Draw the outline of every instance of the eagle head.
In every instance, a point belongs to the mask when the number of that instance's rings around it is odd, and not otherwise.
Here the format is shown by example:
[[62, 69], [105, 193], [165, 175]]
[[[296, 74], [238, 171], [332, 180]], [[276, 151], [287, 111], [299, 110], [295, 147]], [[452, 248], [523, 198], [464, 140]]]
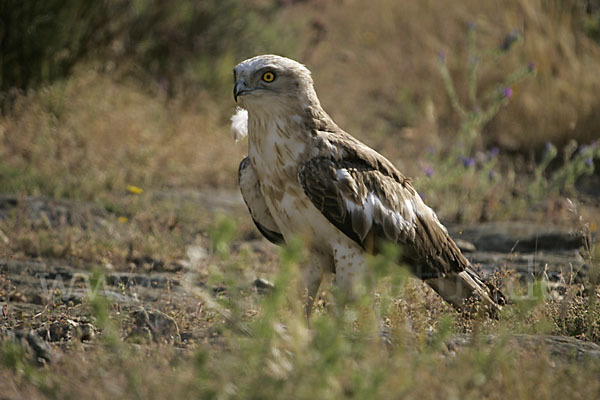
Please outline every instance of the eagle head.
[[291, 59], [275, 55], [261, 55], [246, 60], [240, 63], [233, 69], [234, 81], [233, 93], [235, 101], [240, 103], [242, 107], [251, 111], [255, 109], [267, 110], [275, 106], [285, 104], [290, 105], [295, 103], [308, 93], [314, 93], [313, 84], [310, 72], [305, 66]]

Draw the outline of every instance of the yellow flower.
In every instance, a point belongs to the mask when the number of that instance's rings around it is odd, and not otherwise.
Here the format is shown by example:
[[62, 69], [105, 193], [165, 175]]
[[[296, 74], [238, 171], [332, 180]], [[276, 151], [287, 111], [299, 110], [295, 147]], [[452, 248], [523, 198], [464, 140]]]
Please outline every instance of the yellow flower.
[[119, 217], [118, 217], [117, 221], [120, 223], [124, 223], [128, 222], [128, 218], [123, 216]]
[[137, 195], [142, 194], [144, 190], [142, 188], [132, 185], [128, 185], [127, 187], [127, 191], [132, 194]]

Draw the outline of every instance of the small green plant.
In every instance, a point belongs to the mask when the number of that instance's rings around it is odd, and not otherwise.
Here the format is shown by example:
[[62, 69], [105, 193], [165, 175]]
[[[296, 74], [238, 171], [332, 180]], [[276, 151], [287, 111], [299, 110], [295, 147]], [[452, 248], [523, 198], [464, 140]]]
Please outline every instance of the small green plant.
[[575, 187], [576, 182], [581, 176], [594, 174], [594, 165], [595, 161], [600, 160], [600, 146], [595, 142], [589, 145], [578, 146], [577, 142], [572, 140], [564, 149], [563, 165], [559, 170], [553, 173], [550, 179], [550, 187], [567, 192], [573, 192]]
[[[476, 45], [476, 28], [469, 24], [467, 41], [468, 45], [466, 71], [468, 92], [464, 100], [457, 92], [444, 55], [440, 55], [440, 69], [445, 88], [453, 108], [460, 120], [456, 144], [449, 147], [447, 151], [439, 153], [432, 149], [426, 153], [427, 163], [424, 169], [424, 176], [419, 177], [416, 184], [423, 196], [433, 205], [440, 210], [443, 218], [466, 222], [499, 218], [505, 215], [517, 216], [527, 208], [527, 203], [537, 203], [551, 195], [574, 194], [575, 184], [580, 177], [594, 173], [594, 164], [600, 157], [600, 147], [597, 142], [580, 146], [573, 139], [563, 150], [562, 165], [556, 169], [554, 161], [559, 152], [553, 144], [548, 142], [540, 159], [533, 169], [533, 177], [524, 174], [522, 170], [515, 170], [512, 159], [508, 164], [499, 159], [499, 150], [496, 146], [486, 151], [481, 150], [483, 129], [501, 110], [509, 101], [513, 94], [512, 87], [529, 76], [535, 75], [536, 69], [532, 62], [510, 73], [493, 88], [481, 93], [478, 83], [478, 71], [482, 66], [495, 65], [513, 48], [524, 41], [517, 31], [508, 34], [500, 46], [486, 51], [478, 49]], [[516, 179], [516, 173], [522, 174], [520, 179]], [[464, 205], [478, 205], [468, 208]]]
[[453, 159], [457, 156], [470, 157], [475, 143], [481, 140], [482, 129], [497, 115], [503, 105], [507, 104], [513, 93], [512, 87], [528, 76], [535, 74], [535, 64], [531, 63], [521, 67], [506, 76], [506, 78], [495, 87], [484, 92], [480, 93], [478, 74], [482, 64], [490, 62], [495, 65], [516, 45], [520, 44], [523, 40], [518, 31], [508, 34], [500, 47], [491, 49], [486, 51], [478, 49], [476, 43], [476, 29], [474, 24], [470, 23], [468, 27], [467, 41], [468, 45], [467, 57], [468, 97], [465, 101], [459, 97], [455, 89], [454, 81], [446, 63], [446, 57], [443, 53], [439, 55], [440, 70], [446, 91], [453, 108], [460, 118], [461, 121], [457, 139], [460, 145], [453, 148], [448, 157]]
[[600, 159], [600, 147], [596, 141], [588, 145], [581, 145], [580, 147], [574, 139], [567, 144], [563, 150], [563, 161], [561, 166], [552, 171], [549, 167], [558, 154], [557, 148], [551, 143], [547, 142], [541, 159], [534, 170], [535, 180], [532, 186], [536, 189], [533, 195], [535, 201], [545, 197], [549, 194], [571, 194], [575, 193], [575, 183], [580, 177], [593, 174], [595, 169], [595, 162]]
[[9, 340], [5, 340], [0, 343], [0, 362], [3, 367], [11, 369], [18, 371], [24, 371], [26, 367], [25, 351], [23, 347]]
[[[517, 31], [508, 34], [500, 46], [487, 50], [478, 49], [476, 42], [476, 29], [474, 24], [469, 24], [467, 35], [467, 59], [466, 63], [467, 93], [464, 99], [458, 94], [444, 54], [439, 54], [439, 67], [445, 89], [451, 104], [460, 121], [458, 132], [455, 142], [447, 151], [437, 152], [433, 149], [427, 152], [427, 165], [424, 169], [424, 177], [420, 177], [416, 183], [422, 195], [435, 206], [441, 206], [442, 216], [464, 222], [492, 218], [499, 204], [498, 193], [511, 193], [510, 188], [504, 187], [507, 183], [498, 170], [498, 160], [499, 150], [496, 146], [486, 151], [480, 150], [483, 144], [482, 133], [487, 124], [493, 119], [510, 100], [513, 94], [513, 87], [524, 79], [536, 73], [535, 65], [530, 63], [521, 67], [510, 73], [500, 82], [490, 89], [482, 90], [479, 84], [479, 72], [482, 67], [497, 66], [502, 58], [523, 40]], [[481, 206], [467, 210], [463, 205], [478, 202]], [[441, 171], [438, 177], [437, 171]]]
[[118, 353], [122, 344], [119, 335], [119, 331], [117, 326], [110, 314], [110, 302], [101, 291], [106, 285], [104, 274], [99, 270], [94, 270], [89, 281], [90, 286], [88, 291], [89, 296], [88, 300], [91, 307], [91, 313], [97, 327], [101, 330], [103, 342], [106, 348]]
[[221, 259], [225, 260], [229, 257], [230, 245], [237, 233], [235, 223], [232, 219], [222, 216], [218, 216], [215, 225], [211, 228], [209, 233], [212, 244], [212, 251], [218, 255]]
[[0, 335], [0, 370], [4, 369], [9, 370], [19, 377], [19, 382], [21, 385], [30, 384], [39, 388], [43, 388], [45, 384], [46, 372], [37, 368], [35, 356], [27, 353], [25, 346], [26, 338], [23, 337], [15, 340], [7, 339], [3, 339]]

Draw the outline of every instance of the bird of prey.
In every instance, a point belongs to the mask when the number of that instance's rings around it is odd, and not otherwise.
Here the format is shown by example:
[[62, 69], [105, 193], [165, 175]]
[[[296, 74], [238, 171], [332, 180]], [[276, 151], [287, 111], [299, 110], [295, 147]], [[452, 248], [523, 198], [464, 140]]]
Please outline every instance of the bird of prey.
[[490, 285], [485, 284], [459, 249], [433, 211], [425, 204], [408, 179], [387, 159], [338, 127], [322, 107], [314, 89], [310, 71], [303, 65], [291, 59], [274, 55], [260, 55], [241, 62], [234, 69], [234, 99], [241, 107], [232, 119], [232, 131], [236, 139], [248, 135], [248, 156], [240, 162], [238, 177], [242, 196], [259, 231], [271, 242], [282, 243], [296, 236], [302, 237], [309, 248], [310, 260], [301, 270], [301, 278], [306, 294], [305, 309], [308, 317], [322, 280], [328, 274], [335, 274], [335, 285], [350, 298], [356, 294], [357, 285], [366, 272], [366, 254], [379, 252], [382, 242], [391, 242], [402, 247], [402, 259], [416, 276], [424, 280], [443, 298], [459, 310], [463, 309], [466, 299], [475, 297], [493, 313], [502, 308], [503, 296]]

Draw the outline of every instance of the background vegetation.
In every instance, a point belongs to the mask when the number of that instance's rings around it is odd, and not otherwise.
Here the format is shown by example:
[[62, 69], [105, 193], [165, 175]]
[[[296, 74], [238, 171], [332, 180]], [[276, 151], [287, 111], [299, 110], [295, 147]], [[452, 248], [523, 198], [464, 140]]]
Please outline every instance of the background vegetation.
[[[460, 156], [468, 158], [495, 146], [512, 157], [508, 163], [522, 165], [541, 160], [547, 141], [561, 150], [572, 140], [588, 145], [598, 137], [599, 48], [595, 32], [599, 10], [596, 1], [515, 1], [505, 5], [494, 2], [454, 2], [443, 13], [436, 1], [412, 2], [363, 2], [181, 1], [126, 1], [2, 2], [0, 69], [3, 113], [0, 124], [2, 164], [0, 170], [4, 190], [92, 199], [126, 184], [159, 187], [180, 185], [234, 187], [236, 163], [222, 156], [226, 150], [234, 160], [243, 154], [243, 146], [231, 146], [226, 124], [233, 109], [230, 93], [231, 66], [244, 58], [263, 52], [284, 54], [306, 63], [313, 70], [318, 91], [326, 109], [343, 128], [381, 151], [411, 177], [424, 175], [423, 148], [440, 154], [455, 146], [465, 121], [453, 106], [438, 63], [441, 56], [467, 111], [477, 115], [487, 94], [496, 92], [511, 72], [530, 64], [536, 76], [511, 84], [511, 100], [476, 130], [475, 146]], [[476, 32], [476, 54], [469, 48], [469, 30]], [[477, 93], [471, 93], [473, 73], [477, 74]], [[60, 183], [49, 178], [62, 175]]]
[[[105, 229], [34, 222], [18, 213], [0, 221], [0, 249], [5, 258], [59, 259], [85, 269], [126, 271], [137, 256], [171, 263], [186, 257], [192, 244], [209, 250], [196, 267], [204, 282], [229, 289], [215, 301], [232, 312], [227, 318], [215, 311], [195, 312], [207, 301], [194, 299], [184, 308], [165, 306], [180, 326], [200, 326], [208, 332], [202, 340], [172, 345], [145, 343], [140, 347], [122, 339], [126, 334], [120, 308], [90, 299], [82, 307], [101, 332], [95, 344], [65, 347], [65, 356], [51, 367], [36, 368], [19, 348], [4, 343], [0, 349], [0, 384], [12, 397], [45, 398], [189, 398], [506, 398], [597, 397], [600, 389], [598, 362], [576, 359], [557, 364], [541, 345], [523, 354], [509, 342], [514, 333], [567, 335], [598, 343], [600, 338], [596, 280], [572, 288], [559, 299], [538, 299], [512, 307], [499, 321], [465, 320], [382, 258], [370, 261], [380, 280], [368, 283], [378, 296], [363, 298], [343, 312], [323, 300], [308, 331], [290, 287], [304, 254], [294, 245], [280, 252], [254, 244], [257, 234], [243, 209], [225, 207], [228, 219], [214, 212], [236, 196], [236, 172], [246, 144], [234, 145], [228, 127], [234, 104], [231, 93], [231, 70], [237, 62], [260, 53], [277, 53], [297, 59], [311, 68], [322, 104], [341, 127], [384, 154], [414, 181], [422, 196], [446, 222], [476, 223], [482, 221], [519, 219], [567, 224], [593, 238], [597, 231], [600, 146], [600, 3], [595, 0], [434, 1], [198, 0], [1, 1], [0, 10], [0, 193], [80, 202], [104, 210], [115, 225]], [[242, 289], [256, 274], [271, 276], [276, 289], [267, 296]], [[472, 346], [456, 355], [442, 344], [452, 336], [472, 334]], [[597, 268], [599, 249], [591, 245], [582, 252], [591, 269]], [[57, 303], [54, 309], [66, 318], [82, 311]], [[380, 337], [381, 319], [392, 340], [388, 344]], [[23, 316], [19, 327], [32, 325]]]

